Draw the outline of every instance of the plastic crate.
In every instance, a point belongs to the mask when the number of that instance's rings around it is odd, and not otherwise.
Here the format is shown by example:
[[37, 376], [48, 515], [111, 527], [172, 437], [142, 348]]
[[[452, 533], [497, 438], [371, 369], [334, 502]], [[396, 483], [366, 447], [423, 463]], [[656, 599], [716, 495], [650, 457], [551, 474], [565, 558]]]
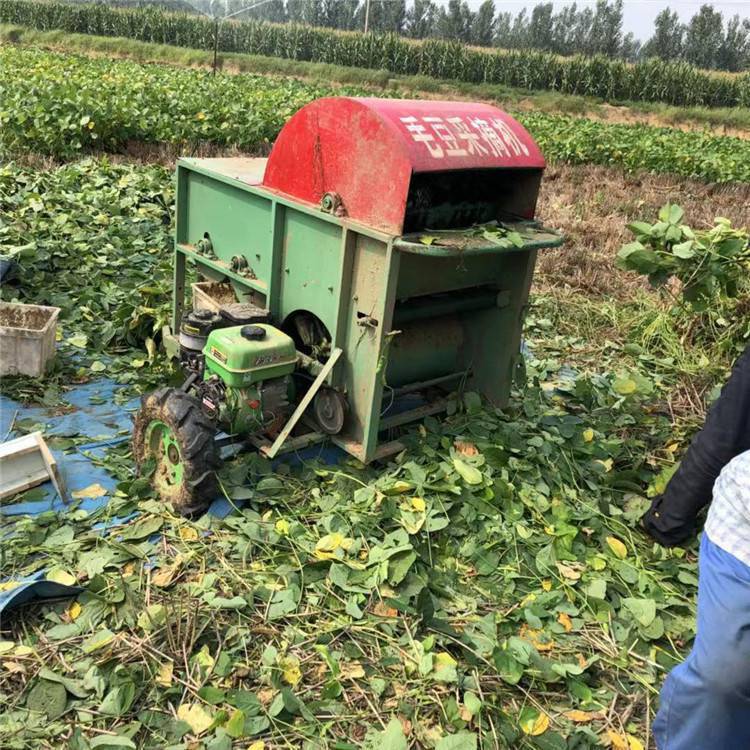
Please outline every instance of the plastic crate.
[[55, 347], [57, 323], [60, 308], [16, 303], [0, 302], [0, 375], [23, 375], [38, 377], [44, 374], [55, 355]]

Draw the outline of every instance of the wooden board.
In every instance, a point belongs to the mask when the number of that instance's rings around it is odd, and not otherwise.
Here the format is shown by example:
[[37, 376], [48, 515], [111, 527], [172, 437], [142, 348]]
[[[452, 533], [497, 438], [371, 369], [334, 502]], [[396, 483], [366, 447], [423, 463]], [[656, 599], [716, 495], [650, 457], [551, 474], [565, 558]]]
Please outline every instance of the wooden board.
[[45, 442], [41, 432], [35, 432], [0, 444], [0, 500], [14, 496], [47, 481], [51, 481], [60, 497], [65, 501], [64, 487], [57, 468], [56, 462]]

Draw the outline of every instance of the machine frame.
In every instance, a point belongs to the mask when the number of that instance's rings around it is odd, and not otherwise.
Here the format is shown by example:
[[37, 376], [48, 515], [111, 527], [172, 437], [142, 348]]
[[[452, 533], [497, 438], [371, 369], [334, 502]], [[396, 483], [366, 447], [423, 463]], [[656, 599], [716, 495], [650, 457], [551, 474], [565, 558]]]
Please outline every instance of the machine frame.
[[[273, 183], [274, 159], [179, 159], [177, 167], [177, 225], [175, 243], [173, 331], [178, 330], [185, 303], [187, 263], [193, 263], [201, 277], [231, 283], [238, 299], [268, 308], [273, 323], [282, 329], [299, 312], [312, 313], [330, 333], [330, 352], [324, 367], [318, 366], [313, 384], [273, 443], [263, 437], [250, 438], [266, 456], [300, 448], [330, 437], [310, 427], [304, 434], [292, 436], [294, 428], [305, 421], [305, 410], [318, 388], [324, 384], [344, 394], [349, 408], [344, 429], [330, 438], [337, 446], [366, 463], [403, 449], [399, 440], [378, 441], [385, 431], [445, 410], [449, 402], [444, 392], [463, 386], [480, 391], [490, 401], [501, 406], [507, 401], [519, 358], [521, 328], [538, 249], [561, 245], [563, 238], [532, 221], [541, 171], [539, 155], [528, 170], [522, 163], [512, 165], [518, 180], [526, 180], [522, 208], [526, 220], [515, 217], [513, 227], [525, 236], [522, 247], [503, 247], [463, 234], [459, 247], [449, 241], [425, 244], [421, 237], [427, 233], [450, 239], [450, 232], [424, 231], [403, 235], [401, 231], [409, 182], [416, 171], [400, 152], [400, 163], [385, 165], [394, 175], [390, 193], [397, 182], [405, 183], [402, 196], [396, 196], [390, 219], [361, 221], [346, 212], [356, 201], [321, 184], [316, 188], [317, 204], [299, 187], [301, 197], [294, 195], [296, 174], [287, 188]], [[309, 135], [293, 128], [294, 120], [320, 101], [306, 107], [287, 124], [275, 146], [288, 160], [291, 148], [282, 144], [284, 133], [290, 131], [297, 145]], [[422, 393], [422, 402], [412, 408], [391, 409], [396, 398], [413, 393]], [[399, 350], [398, 382], [393, 386], [387, 377], [394, 349]], [[433, 358], [438, 377], [418, 377]], [[451, 361], [451, 345], [456, 349], [458, 366], [446, 372], [444, 362]], [[423, 321], [410, 338], [403, 333], [417, 319]], [[304, 162], [297, 167], [303, 172], [311, 170]], [[375, 100], [343, 100], [349, 104]]]

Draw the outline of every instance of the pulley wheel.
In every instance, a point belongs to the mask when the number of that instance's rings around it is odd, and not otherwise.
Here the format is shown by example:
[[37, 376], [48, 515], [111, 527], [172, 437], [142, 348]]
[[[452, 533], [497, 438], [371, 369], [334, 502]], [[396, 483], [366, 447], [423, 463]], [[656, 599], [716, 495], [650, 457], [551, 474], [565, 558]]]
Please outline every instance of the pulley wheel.
[[345, 398], [340, 392], [332, 388], [327, 387], [323, 387], [316, 395], [313, 402], [313, 407], [315, 418], [322, 431], [327, 434], [334, 435], [339, 433], [343, 428], [347, 406]]

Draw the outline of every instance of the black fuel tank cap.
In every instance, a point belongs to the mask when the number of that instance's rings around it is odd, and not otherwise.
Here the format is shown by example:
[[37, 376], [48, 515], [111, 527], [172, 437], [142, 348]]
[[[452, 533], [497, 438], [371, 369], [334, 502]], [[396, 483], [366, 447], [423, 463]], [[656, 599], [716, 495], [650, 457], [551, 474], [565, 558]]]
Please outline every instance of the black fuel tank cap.
[[240, 332], [242, 337], [248, 340], [253, 341], [263, 340], [266, 335], [266, 331], [262, 327], [253, 325], [247, 325], [242, 327]]

